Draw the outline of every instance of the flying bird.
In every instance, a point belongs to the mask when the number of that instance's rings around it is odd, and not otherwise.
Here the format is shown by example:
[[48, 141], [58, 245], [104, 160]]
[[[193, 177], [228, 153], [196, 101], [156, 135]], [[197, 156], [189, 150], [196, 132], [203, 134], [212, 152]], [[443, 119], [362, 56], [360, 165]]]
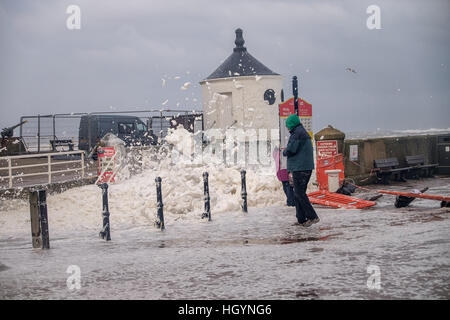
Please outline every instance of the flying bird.
[[179, 89], [183, 90], [187, 90], [188, 88], [191, 84], [190, 82], [185, 82], [187, 83], [183, 83], [185, 84]]
[[354, 69], [347, 67], [346, 70], [352, 72], [356, 74], [356, 71]]

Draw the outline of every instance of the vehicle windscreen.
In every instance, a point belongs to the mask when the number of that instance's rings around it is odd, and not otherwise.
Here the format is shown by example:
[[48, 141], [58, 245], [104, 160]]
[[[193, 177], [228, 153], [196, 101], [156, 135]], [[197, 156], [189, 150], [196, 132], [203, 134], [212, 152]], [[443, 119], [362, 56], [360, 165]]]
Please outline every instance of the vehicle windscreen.
[[134, 123], [130, 122], [119, 122], [118, 125], [118, 130], [119, 134], [132, 134], [134, 130]]

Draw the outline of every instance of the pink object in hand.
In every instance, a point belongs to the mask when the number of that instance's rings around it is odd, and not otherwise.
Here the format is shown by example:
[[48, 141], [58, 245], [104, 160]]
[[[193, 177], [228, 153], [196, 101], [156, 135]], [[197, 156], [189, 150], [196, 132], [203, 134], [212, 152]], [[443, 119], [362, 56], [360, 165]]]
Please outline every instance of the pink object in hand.
[[277, 175], [278, 180], [281, 181], [289, 181], [288, 171], [285, 169], [281, 169], [280, 171], [280, 150], [276, 148], [273, 152], [273, 157], [275, 161], [276, 165]]

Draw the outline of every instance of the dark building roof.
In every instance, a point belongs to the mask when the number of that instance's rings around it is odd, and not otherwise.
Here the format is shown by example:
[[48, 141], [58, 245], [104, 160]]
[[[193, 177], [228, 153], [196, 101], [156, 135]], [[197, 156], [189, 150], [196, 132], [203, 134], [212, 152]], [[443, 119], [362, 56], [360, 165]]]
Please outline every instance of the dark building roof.
[[245, 42], [242, 35], [242, 29], [238, 29], [234, 32], [236, 33], [236, 38], [235, 42], [236, 46], [233, 50], [233, 52], [206, 80], [222, 78], [244, 76], [267, 75], [279, 75], [268, 68], [251, 55], [244, 46]]

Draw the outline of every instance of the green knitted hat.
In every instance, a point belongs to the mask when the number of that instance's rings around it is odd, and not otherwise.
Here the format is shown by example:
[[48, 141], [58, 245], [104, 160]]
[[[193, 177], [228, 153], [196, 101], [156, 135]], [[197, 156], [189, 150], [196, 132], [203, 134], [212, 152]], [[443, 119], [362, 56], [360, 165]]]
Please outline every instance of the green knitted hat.
[[286, 127], [290, 130], [291, 130], [295, 127], [300, 124], [300, 120], [298, 116], [298, 115], [293, 114], [288, 117], [286, 121]]

